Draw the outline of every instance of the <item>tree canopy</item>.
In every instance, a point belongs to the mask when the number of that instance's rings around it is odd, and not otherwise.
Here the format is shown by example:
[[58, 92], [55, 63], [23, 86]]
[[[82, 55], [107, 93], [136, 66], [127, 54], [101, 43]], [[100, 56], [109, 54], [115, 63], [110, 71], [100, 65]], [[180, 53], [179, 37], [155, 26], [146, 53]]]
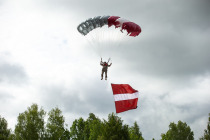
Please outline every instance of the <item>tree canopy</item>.
[[210, 112], [209, 115], [207, 126], [207, 129], [204, 130], [204, 135], [201, 139], [200, 137], [200, 140], [210, 140]]
[[58, 108], [57, 107], [53, 109], [48, 113], [49, 118], [48, 116], [48, 121], [46, 127], [46, 136], [44, 136], [48, 139], [53, 140], [63, 139], [65, 136], [65, 138], [69, 138], [69, 132], [65, 127], [65, 120], [63, 114], [62, 116], [62, 111]]
[[191, 130], [189, 126], [185, 123], [181, 122], [183, 121], [178, 121], [178, 124], [172, 123], [170, 123], [169, 128], [169, 130], [165, 133], [167, 134], [161, 134], [162, 139], [160, 140], [194, 140], [194, 134]]
[[27, 109], [24, 113], [20, 113], [18, 117], [18, 122], [16, 126], [15, 127], [15, 131], [16, 139], [25, 139], [29, 140], [42, 139], [44, 138], [45, 129], [44, 124], [44, 118], [46, 114], [46, 113], [41, 107], [40, 111], [37, 104], [34, 104], [30, 107], [28, 107], [28, 111]]
[[[85, 120], [85, 119], [81, 117], [77, 119], [75, 119], [70, 127], [65, 123], [65, 119], [63, 115], [61, 110], [57, 107], [51, 109], [48, 113], [41, 108], [36, 104], [32, 104], [27, 110], [19, 114], [17, 118], [17, 123], [15, 127], [14, 134], [9, 128], [8, 130], [8, 125], [6, 119], [0, 116], [0, 140], [35, 140], [39, 139], [50, 140], [70, 140], [68, 139], [77, 140], [120, 140], [144, 140], [142, 133], [139, 126], [135, 120], [134, 124], [131, 126], [123, 123], [123, 121], [117, 114], [113, 113], [108, 114], [107, 120], [103, 119], [103, 121], [92, 113], [89, 113], [89, 117]], [[165, 133], [161, 133], [161, 140], [194, 140], [194, 134], [186, 123], [179, 120], [177, 124], [173, 122], [169, 124], [169, 130]], [[204, 134], [200, 140], [210, 140], [210, 113], [209, 116], [209, 120], [207, 124], [207, 129], [204, 130]]]
[[0, 140], [5, 140], [9, 137], [10, 133], [10, 132], [12, 130], [8, 129], [8, 124], [6, 120], [2, 117], [0, 115]]

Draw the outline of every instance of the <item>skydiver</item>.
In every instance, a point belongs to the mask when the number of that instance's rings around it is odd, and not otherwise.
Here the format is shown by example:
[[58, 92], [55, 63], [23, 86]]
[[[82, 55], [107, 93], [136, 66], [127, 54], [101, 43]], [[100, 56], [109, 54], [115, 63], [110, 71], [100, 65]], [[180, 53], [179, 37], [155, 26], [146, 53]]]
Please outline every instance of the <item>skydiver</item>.
[[109, 68], [112, 64], [111, 62], [110, 65], [108, 64], [110, 59], [109, 58], [108, 62], [102, 62], [102, 57], [101, 60], [100, 64], [103, 68], [102, 67], [101, 80], [103, 80], [103, 75], [105, 72], [105, 80], [107, 80], [107, 76], [108, 66]]

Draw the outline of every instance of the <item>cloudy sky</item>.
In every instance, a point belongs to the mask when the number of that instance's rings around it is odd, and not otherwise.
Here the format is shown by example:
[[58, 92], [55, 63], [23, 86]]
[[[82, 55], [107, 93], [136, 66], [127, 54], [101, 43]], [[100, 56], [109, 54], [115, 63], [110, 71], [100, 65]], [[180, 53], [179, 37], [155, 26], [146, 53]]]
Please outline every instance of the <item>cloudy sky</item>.
[[[138, 105], [138, 109], [118, 114], [124, 121], [124, 123], [131, 125], [136, 121], [139, 125], [144, 138], [148, 140], [153, 138], [160, 139], [160, 135], [168, 130], [168, 125], [172, 122], [176, 123], [180, 120], [187, 123], [191, 128], [194, 133], [195, 140], [201, 137], [207, 125], [208, 115], [210, 112], [210, 41], [210, 1], [206, 0], [170, 0], [161, 0], [157, 1], [149, 0], [134, 0], [130, 1], [126, 0], [105, 0], [22, 0], [17, 1], [13, 0], [0, 0], [0, 115], [7, 120], [10, 128], [14, 129], [16, 123], [18, 114], [24, 112], [32, 103], [36, 103], [45, 110], [48, 111], [57, 106], [62, 110], [66, 120], [66, 123], [70, 126], [74, 120], [80, 117], [87, 118], [89, 113], [93, 113], [101, 119], [107, 119], [108, 114], [115, 111], [114, 102], [110, 83], [123, 84], [129, 84], [135, 89], [139, 90], [140, 94]], [[78, 24], [91, 17], [100, 16], [105, 15], [116, 15], [137, 23], [141, 26], [142, 32], [139, 36], [128, 40], [118, 39], [119, 43], [116, 47], [108, 47], [102, 51], [93, 47], [87, 38], [78, 33], [77, 28]], [[101, 66], [99, 65], [101, 53], [111, 55], [113, 65], [109, 69], [107, 81], [100, 81]]]

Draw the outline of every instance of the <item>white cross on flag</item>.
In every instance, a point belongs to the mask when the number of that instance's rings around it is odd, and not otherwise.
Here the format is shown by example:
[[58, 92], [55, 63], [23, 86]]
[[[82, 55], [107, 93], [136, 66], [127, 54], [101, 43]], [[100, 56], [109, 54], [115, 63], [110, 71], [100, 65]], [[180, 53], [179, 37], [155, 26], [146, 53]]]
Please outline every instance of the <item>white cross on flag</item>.
[[116, 112], [117, 113], [123, 112], [128, 110], [135, 109], [137, 108], [137, 104], [138, 100], [139, 92], [131, 87], [129, 84], [111, 84], [113, 92], [115, 102]]

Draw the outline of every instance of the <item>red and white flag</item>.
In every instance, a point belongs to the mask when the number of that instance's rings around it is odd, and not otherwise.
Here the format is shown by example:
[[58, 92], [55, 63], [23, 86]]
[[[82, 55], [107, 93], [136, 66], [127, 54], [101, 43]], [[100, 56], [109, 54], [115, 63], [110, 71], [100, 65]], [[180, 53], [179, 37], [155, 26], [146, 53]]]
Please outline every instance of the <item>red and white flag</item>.
[[129, 84], [111, 84], [113, 92], [115, 102], [116, 112], [117, 113], [123, 112], [128, 110], [135, 109], [137, 108], [137, 104], [138, 100], [139, 92], [131, 87]]

